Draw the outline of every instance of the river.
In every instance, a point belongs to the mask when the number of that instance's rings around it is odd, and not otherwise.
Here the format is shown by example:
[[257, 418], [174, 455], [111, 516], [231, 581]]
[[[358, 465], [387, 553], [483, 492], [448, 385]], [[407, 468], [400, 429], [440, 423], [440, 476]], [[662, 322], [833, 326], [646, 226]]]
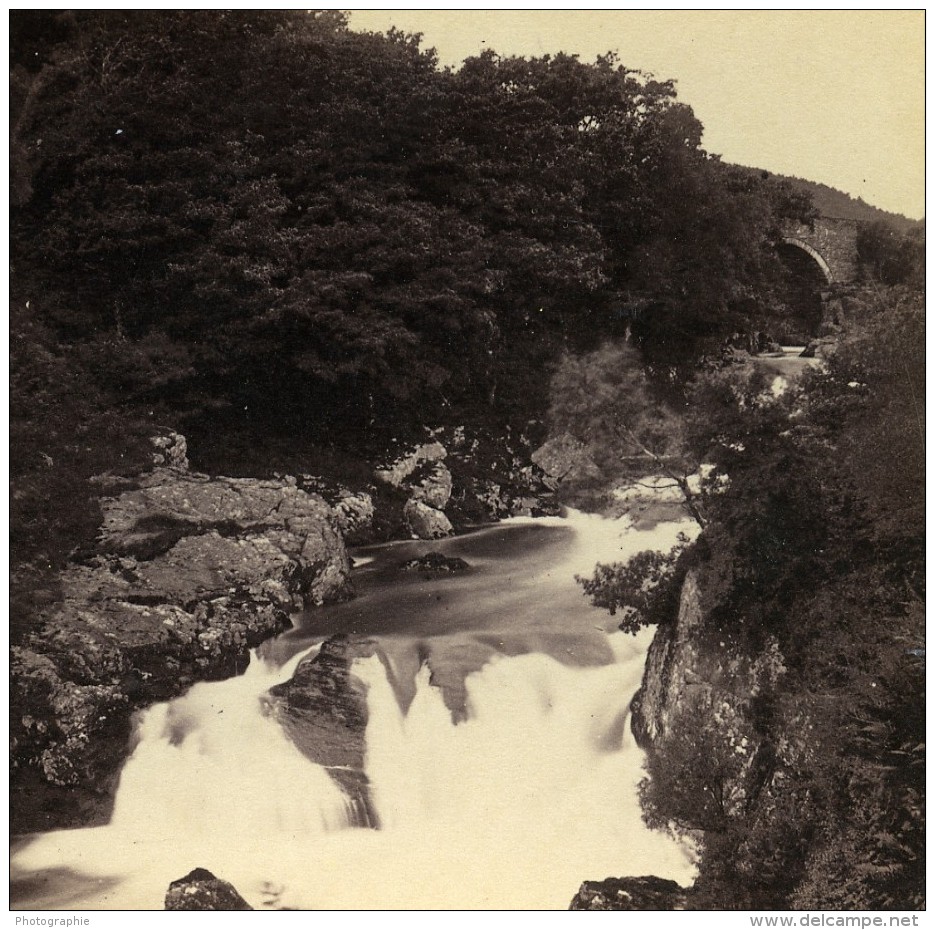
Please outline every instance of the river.
[[[509, 521], [436, 543], [399, 542], [354, 551], [357, 599], [296, 617], [296, 628], [258, 649], [244, 675], [222, 682], [197, 684], [175, 701], [151, 707], [138, 716], [135, 747], [122, 772], [111, 822], [105, 826], [42, 834], [14, 841], [12, 857], [12, 907], [161, 909], [169, 882], [200, 866], [231, 882], [254, 907], [345, 909], [565, 908], [583, 879], [650, 873], [688, 883], [694, 874], [688, 849], [642, 823], [638, 799], [643, 757], [628, 729], [628, 704], [639, 685], [652, 630], [635, 637], [617, 632], [615, 619], [588, 604], [573, 576], [591, 573], [596, 561], [621, 560], [642, 549], [668, 549], [690, 524], [669, 522], [639, 532], [624, 522], [571, 512], [567, 518]], [[267, 689], [290, 678], [297, 663], [326, 637], [338, 632], [367, 633], [377, 639], [382, 657], [359, 660], [355, 671], [367, 684], [366, 768], [381, 829], [354, 826], [346, 798], [324, 770], [303, 756], [264, 708]], [[462, 574], [436, 576], [400, 571], [401, 563], [430, 549], [466, 559], [471, 568]]]

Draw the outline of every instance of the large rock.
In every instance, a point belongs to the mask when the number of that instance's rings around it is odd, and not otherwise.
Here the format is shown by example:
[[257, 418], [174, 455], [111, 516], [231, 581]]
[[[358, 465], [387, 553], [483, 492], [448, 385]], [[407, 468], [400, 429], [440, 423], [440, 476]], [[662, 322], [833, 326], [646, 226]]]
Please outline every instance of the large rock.
[[[209, 477], [187, 473], [178, 465], [142, 476], [132, 488], [102, 501], [103, 521], [97, 550], [61, 574], [62, 599], [44, 612], [42, 628], [29, 636], [12, 652], [11, 737], [14, 791], [23, 795], [13, 808], [23, 829], [33, 829], [29, 811], [35, 784], [70, 790], [77, 804], [83, 793], [108, 798], [129, 742], [131, 713], [136, 708], [177, 695], [197, 680], [228, 677], [244, 669], [250, 649], [290, 626], [289, 614], [304, 607], [345, 598], [352, 594], [348, 558], [331, 509], [321, 499], [298, 489], [293, 482]], [[40, 825], [46, 827], [87, 823], [86, 813], [67, 812], [68, 804]], [[107, 815], [106, 805], [90, 819]]]
[[187, 441], [184, 436], [173, 431], [168, 431], [164, 434], [152, 437], [151, 442], [154, 449], [152, 458], [154, 466], [175, 468], [181, 470], [188, 470], [189, 464], [187, 453]]
[[[291, 561], [296, 583], [290, 592], [297, 608], [306, 603], [320, 604], [349, 594], [349, 563], [330, 507], [320, 498], [299, 489], [292, 478], [277, 481], [243, 478], [210, 478], [203, 475], [181, 474], [169, 469], [157, 469], [139, 481], [138, 487], [102, 502], [103, 522], [99, 539], [102, 551], [156, 563], [167, 560], [203, 561], [190, 552], [171, 555], [173, 549], [187, 538], [188, 549], [199, 547], [192, 539], [213, 534], [215, 538], [234, 540], [239, 544], [250, 538], [257, 558], [271, 558], [272, 575], [279, 579], [284, 561]], [[255, 581], [251, 566], [256, 564], [246, 553], [230, 551], [229, 572]], [[216, 550], [220, 544], [215, 542], [208, 548]]]
[[375, 513], [375, 509], [372, 497], [369, 493], [343, 490], [334, 505], [335, 515], [338, 527], [345, 538], [366, 531], [372, 524]]
[[206, 869], [197, 868], [183, 878], [174, 881], [170, 884], [165, 900], [165, 910], [174, 911], [234, 911], [253, 910], [230, 883], [218, 878]]
[[571, 902], [569, 910], [625, 911], [663, 911], [684, 910], [690, 907], [690, 889], [684, 888], [673, 881], [652, 876], [611, 878], [600, 881], [585, 881]]
[[325, 641], [317, 654], [300, 662], [291, 680], [268, 691], [271, 707], [296, 745], [309, 759], [326, 768], [347, 794], [354, 808], [358, 825], [378, 827], [376, 815], [369, 793], [369, 783], [364, 768], [366, 727], [368, 718], [366, 685], [353, 672], [354, 660], [376, 655], [376, 641], [365, 637], [342, 634]]
[[442, 512], [420, 501], [410, 499], [404, 507], [404, 517], [411, 532], [415, 537], [422, 539], [434, 539], [446, 537], [453, 533], [453, 527], [446, 515]]
[[443, 463], [435, 463], [419, 469], [412, 474], [409, 479], [409, 485], [412, 491], [410, 499], [414, 501], [420, 501], [435, 509], [442, 510], [446, 507], [451, 497], [453, 482], [451, 472]]
[[375, 470], [374, 476], [377, 480], [398, 488], [402, 486], [418, 468], [427, 464], [440, 462], [447, 457], [447, 449], [439, 442], [435, 441], [417, 446], [411, 453], [401, 457], [385, 468]]
[[726, 816], [740, 816], [762, 792], [778, 789], [784, 768], [794, 769], [800, 762], [801, 747], [792, 739], [778, 749], [764, 741], [757, 711], [761, 698], [776, 693], [778, 682], [786, 670], [776, 640], [768, 639], [753, 655], [731, 635], [707, 628], [704, 577], [698, 569], [689, 570], [683, 583], [676, 622], [658, 626], [647, 656], [642, 685], [632, 702], [631, 728], [638, 743], [650, 753], [659, 751], [664, 759], [669, 747], [702, 746], [708, 757], [721, 759], [721, 803]]
[[403, 510], [403, 518], [411, 533], [417, 537], [429, 539], [450, 535], [453, 531], [451, 523], [442, 511], [448, 504], [452, 494], [453, 482], [452, 474], [443, 462], [448, 452], [441, 443], [435, 441], [416, 447], [411, 453], [398, 459], [388, 467], [375, 470], [374, 476], [378, 482], [400, 491], [410, 493]]
[[531, 459], [552, 482], [576, 482], [601, 478], [601, 471], [588, 452], [584, 444], [566, 432], [557, 437], [552, 438], [532, 453]]

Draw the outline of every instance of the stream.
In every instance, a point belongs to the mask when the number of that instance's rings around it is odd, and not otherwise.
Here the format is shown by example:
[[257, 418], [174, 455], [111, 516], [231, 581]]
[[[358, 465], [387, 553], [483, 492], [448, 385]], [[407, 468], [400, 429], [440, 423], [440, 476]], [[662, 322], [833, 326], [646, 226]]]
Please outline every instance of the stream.
[[[644, 759], [629, 730], [628, 705], [640, 682], [652, 629], [631, 637], [616, 630], [617, 619], [589, 604], [574, 576], [645, 549], [668, 549], [691, 523], [664, 523], [639, 532], [627, 523], [571, 511], [566, 518], [514, 519], [439, 542], [405, 541], [354, 550], [357, 599], [295, 617], [295, 628], [256, 650], [245, 674], [227, 681], [197, 684], [181, 697], [139, 713], [133, 751], [121, 775], [110, 824], [18, 838], [12, 849], [12, 907], [19, 909], [160, 909], [169, 883], [199, 866], [230, 882], [255, 908], [352, 909], [565, 909], [584, 879], [653, 874], [689, 884], [694, 873], [689, 849], [642, 823], [638, 794]], [[381, 829], [356, 826], [349, 801], [323, 768], [306, 759], [267, 710], [267, 689], [290, 679], [297, 664], [327, 637], [340, 632], [366, 633], [377, 640], [380, 655], [356, 661], [355, 672], [367, 685], [366, 770]], [[435, 575], [399, 570], [402, 563], [429, 550], [465, 559], [471, 567], [463, 573]]]

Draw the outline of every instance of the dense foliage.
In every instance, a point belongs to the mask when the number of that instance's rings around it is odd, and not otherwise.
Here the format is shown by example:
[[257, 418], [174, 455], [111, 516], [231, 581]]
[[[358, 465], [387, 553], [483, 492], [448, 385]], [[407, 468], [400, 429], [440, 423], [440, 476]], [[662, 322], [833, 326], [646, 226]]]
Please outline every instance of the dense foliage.
[[858, 258], [864, 270], [870, 278], [889, 286], [910, 284], [920, 287], [924, 286], [925, 241], [924, 228], [918, 227], [902, 234], [890, 222], [878, 221], [863, 226], [858, 232], [857, 243]]
[[149, 361], [125, 387], [130, 396], [171, 398], [182, 411], [204, 407], [204, 397], [291, 422], [406, 416], [402, 411], [478, 401], [528, 407], [529, 387], [561, 344], [586, 342], [632, 326], [648, 352], [684, 358], [743, 322], [753, 290], [777, 271], [771, 245], [784, 215], [807, 215], [806, 201], [758, 178], [734, 172], [700, 149], [701, 126], [670, 84], [624, 68], [609, 54], [590, 66], [566, 55], [526, 60], [483, 53], [456, 72], [442, 71], [414, 36], [354, 34], [340, 13], [79, 12], [20, 19], [13, 36], [14, 269], [42, 286], [32, 305], [65, 339], [86, 342], [101, 379], [127, 350]]
[[[760, 693], [745, 697], [747, 726], [761, 747], [751, 764], [741, 752], [722, 708], [701, 719], [681, 720], [652, 753], [644, 795], [647, 814], [657, 824], [704, 836], [698, 891], [710, 906], [829, 908], [920, 907], [924, 888], [924, 302], [919, 291], [873, 287], [850, 299], [850, 324], [829, 361], [780, 393], [746, 364], [700, 372], [688, 394], [693, 409], [682, 436], [726, 481], [704, 499], [709, 524], [679, 564], [696, 572], [703, 594], [704, 627], [696, 632], [695, 649], [772, 667]], [[624, 624], [672, 621], [676, 613], [671, 587], [658, 583], [662, 561], [640, 558], [624, 566], [600, 566], [585, 588], [599, 606], [630, 608]], [[792, 769], [775, 761], [791, 754], [799, 761]]]
[[684, 450], [681, 420], [659, 399], [634, 347], [630, 343], [609, 341], [592, 351], [579, 354], [565, 353], [557, 363], [549, 385], [549, 404], [547, 419], [551, 435], [570, 433], [586, 445], [589, 453], [610, 478], [614, 475], [614, 467], [632, 455], [656, 464], [678, 457]]

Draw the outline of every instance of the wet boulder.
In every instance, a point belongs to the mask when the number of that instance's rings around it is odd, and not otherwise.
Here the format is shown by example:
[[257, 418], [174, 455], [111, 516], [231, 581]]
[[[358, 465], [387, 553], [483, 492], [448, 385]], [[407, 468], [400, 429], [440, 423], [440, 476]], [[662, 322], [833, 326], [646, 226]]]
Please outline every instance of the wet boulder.
[[584, 881], [571, 903], [569, 910], [622, 911], [669, 911], [690, 909], [690, 891], [673, 881], [652, 876], [608, 878], [603, 881]]
[[437, 574], [463, 572], [470, 567], [466, 561], [458, 557], [450, 557], [436, 551], [431, 551], [419, 557], [408, 560], [400, 567], [406, 571], [431, 573]]
[[403, 513], [405, 521], [414, 537], [422, 539], [437, 539], [453, 535], [453, 527], [447, 516], [442, 512], [420, 501], [411, 500], [406, 503]]
[[271, 709], [299, 750], [312, 761], [324, 767], [344, 791], [352, 803], [358, 824], [362, 826], [379, 826], [369, 792], [369, 781], [364, 769], [365, 735], [368, 718], [366, 686], [353, 671], [354, 660], [375, 656], [377, 652], [375, 641], [366, 637], [342, 634], [325, 640], [317, 654], [301, 661], [289, 681], [271, 688], [267, 695]]
[[172, 911], [238, 911], [253, 910], [230, 883], [218, 878], [206, 869], [196, 868], [191, 873], [171, 883], [165, 898], [165, 910]]

